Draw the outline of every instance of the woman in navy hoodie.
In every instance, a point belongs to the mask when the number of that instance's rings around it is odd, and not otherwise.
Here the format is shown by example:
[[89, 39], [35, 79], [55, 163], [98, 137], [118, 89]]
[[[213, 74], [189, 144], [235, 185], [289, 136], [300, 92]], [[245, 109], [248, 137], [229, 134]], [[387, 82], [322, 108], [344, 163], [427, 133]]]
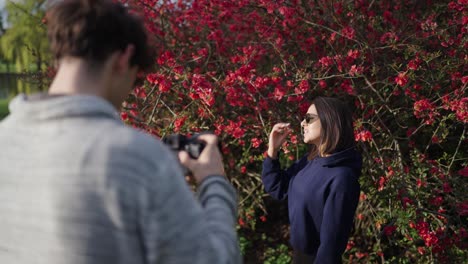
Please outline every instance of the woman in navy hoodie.
[[287, 199], [290, 224], [290, 242], [294, 252], [294, 263], [315, 263], [319, 264], [334, 263], [341, 263], [342, 255], [346, 247], [353, 224], [354, 216], [360, 193], [360, 186], [358, 180], [361, 172], [362, 160], [361, 155], [356, 151], [351, 111], [342, 102], [335, 98], [317, 97], [313, 101], [301, 123], [305, 143], [311, 145], [311, 151], [287, 169], [282, 169], [278, 157], [278, 152], [291, 131], [289, 123], [275, 123], [269, 137], [268, 157], [263, 162], [262, 180], [266, 191], [274, 198], [280, 200]]

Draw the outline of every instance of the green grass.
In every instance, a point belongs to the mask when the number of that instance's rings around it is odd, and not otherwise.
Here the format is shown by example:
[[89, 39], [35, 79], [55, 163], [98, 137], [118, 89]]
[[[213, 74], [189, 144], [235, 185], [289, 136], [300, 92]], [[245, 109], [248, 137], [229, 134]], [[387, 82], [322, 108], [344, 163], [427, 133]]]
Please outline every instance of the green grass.
[[[25, 70], [21, 71], [18, 71], [15, 64], [3, 61], [0, 60], [0, 73], [21, 73]], [[31, 64], [29, 68], [25, 71], [28, 72], [36, 72], [38, 71], [37, 66], [36, 64]]]
[[0, 99], [0, 120], [2, 119], [9, 114], [8, 106], [9, 100], [10, 99]]
[[16, 73], [17, 71], [16, 67], [14, 63], [6, 62], [2, 60], [0, 60], [0, 73]]

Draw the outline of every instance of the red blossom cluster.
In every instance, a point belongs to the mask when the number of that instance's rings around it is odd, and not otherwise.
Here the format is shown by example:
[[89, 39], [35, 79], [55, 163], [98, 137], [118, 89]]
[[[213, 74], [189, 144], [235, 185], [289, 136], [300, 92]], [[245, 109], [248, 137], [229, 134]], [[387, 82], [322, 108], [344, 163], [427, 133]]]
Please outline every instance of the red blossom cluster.
[[[464, 255], [447, 249], [465, 244], [467, 224], [462, 221], [467, 214], [467, 193], [461, 190], [467, 177], [466, 142], [463, 138], [468, 120], [468, 108], [466, 64], [468, 45], [468, 7], [466, 0], [439, 1], [381, 1], [359, 0], [354, 1], [242, 0], [233, 1], [213, 0], [120, 0], [142, 11], [152, 46], [157, 50], [154, 71], [143, 76], [125, 105], [121, 117], [125, 122], [158, 136], [169, 133], [191, 133], [203, 130], [212, 130], [221, 138], [227, 171], [238, 188], [243, 203], [238, 225], [247, 230], [255, 220], [270, 221], [252, 213], [247, 217], [245, 208], [254, 208], [263, 215], [265, 195], [260, 187], [260, 171], [271, 126], [277, 122], [289, 122], [294, 133], [283, 149], [284, 166], [289, 164], [309, 149], [300, 144], [300, 120], [309, 107], [311, 99], [318, 95], [340, 97], [354, 107], [355, 140], [364, 157], [362, 185], [365, 190], [357, 212], [359, 224], [352, 240], [355, 245], [348, 249], [348, 257], [371, 263], [381, 261], [395, 244], [376, 243], [375, 237], [366, 234], [376, 217], [384, 222], [394, 215], [414, 220], [417, 205], [435, 213], [422, 219], [416, 231], [425, 242], [426, 248], [396, 235], [395, 225], [386, 227], [385, 231], [396, 244], [423, 256], [428, 263], [432, 261], [429, 251], [437, 250], [455, 262]], [[446, 230], [455, 230], [459, 241], [448, 242], [444, 236]], [[408, 233], [406, 225], [398, 224], [398, 233]]]
[[[464, 228], [460, 228], [458, 232], [453, 232], [450, 234], [449, 230], [446, 230], [445, 227], [441, 227], [434, 231], [432, 231], [430, 226], [428, 222], [422, 221], [416, 223], [410, 222], [408, 227], [415, 229], [420, 237], [422, 238], [426, 246], [432, 250], [432, 253], [437, 254], [440, 260], [443, 260], [447, 258], [443, 253], [453, 245], [457, 245], [461, 249], [467, 248], [467, 244], [466, 239], [468, 238], [468, 234]], [[422, 255], [427, 252], [422, 248], [418, 248], [419, 253]]]
[[407, 78], [406, 73], [399, 73], [397, 77], [395, 77], [395, 83], [400, 86], [405, 86], [408, 82], [408, 76]]
[[464, 201], [457, 204], [457, 210], [459, 215], [462, 216], [468, 216], [468, 201]]
[[435, 106], [427, 99], [421, 99], [423, 100], [416, 101], [414, 104], [414, 115], [418, 118], [424, 118], [427, 125], [431, 124], [435, 121], [435, 117], [439, 114], [435, 111]]
[[390, 236], [396, 231], [397, 227], [393, 225], [387, 225], [389, 226], [385, 226], [383, 230], [383, 231], [386, 236]]
[[421, 221], [414, 226], [414, 227], [418, 232], [418, 233], [420, 236], [424, 241], [424, 242], [427, 247], [432, 247], [436, 245], [439, 241], [438, 236], [437, 238], [436, 232], [430, 230], [429, 224], [427, 222]]
[[373, 140], [372, 139], [372, 133], [368, 130], [363, 130], [355, 134], [355, 140], [357, 141], [361, 141], [365, 142]]

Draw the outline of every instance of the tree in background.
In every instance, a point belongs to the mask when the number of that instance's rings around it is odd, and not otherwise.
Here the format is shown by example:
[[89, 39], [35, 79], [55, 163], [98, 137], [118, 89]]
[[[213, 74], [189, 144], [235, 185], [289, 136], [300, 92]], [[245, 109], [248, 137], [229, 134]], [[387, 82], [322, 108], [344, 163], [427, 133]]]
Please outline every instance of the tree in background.
[[8, 15], [7, 21], [9, 26], [0, 39], [0, 51], [4, 59], [12, 63], [14, 63], [18, 72], [25, 71], [29, 71], [34, 64], [35, 70], [39, 71], [43, 70], [48, 59], [49, 52], [46, 32], [46, 28], [43, 24], [43, 20], [45, 12], [45, 0], [20, 0], [16, 1], [7, 1], [5, 8]]
[[4, 21], [3, 17], [5, 16], [1, 13], [0, 14], [0, 38], [5, 32]]

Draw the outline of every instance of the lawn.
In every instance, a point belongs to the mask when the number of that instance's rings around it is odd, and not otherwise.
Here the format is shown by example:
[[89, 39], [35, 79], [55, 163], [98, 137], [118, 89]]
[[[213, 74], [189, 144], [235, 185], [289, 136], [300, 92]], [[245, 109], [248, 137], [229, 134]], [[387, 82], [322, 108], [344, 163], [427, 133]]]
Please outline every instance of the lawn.
[[0, 120], [2, 119], [9, 114], [8, 106], [9, 100], [10, 99], [0, 99]]
[[0, 73], [23, 73], [23, 71], [30, 72], [37, 72], [37, 66], [35, 63], [31, 64], [29, 68], [26, 70], [20, 71], [19, 72], [14, 63], [10, 63], [0, 60]]

